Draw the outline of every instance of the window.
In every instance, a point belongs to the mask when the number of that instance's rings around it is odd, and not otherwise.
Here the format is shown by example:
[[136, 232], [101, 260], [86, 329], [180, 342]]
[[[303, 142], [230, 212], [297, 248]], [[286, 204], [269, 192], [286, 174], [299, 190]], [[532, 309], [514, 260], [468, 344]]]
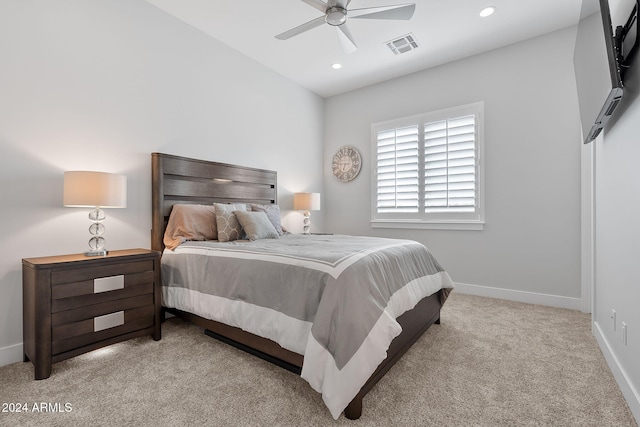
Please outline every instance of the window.
[[372, 144], [375, 164], [372, 191], [372, 227], [404, 228], [482, 229], [484, 220], [483, 209], [483, 176], [481, 167], [483, 116], [483, 102], [372, 125]]

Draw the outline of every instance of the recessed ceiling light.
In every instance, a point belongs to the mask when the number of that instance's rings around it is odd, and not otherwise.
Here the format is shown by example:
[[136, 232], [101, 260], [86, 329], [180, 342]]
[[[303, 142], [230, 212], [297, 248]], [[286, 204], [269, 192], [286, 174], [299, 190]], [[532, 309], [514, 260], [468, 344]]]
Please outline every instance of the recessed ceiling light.
[[496, 7], [492, 6], [490, 6], [481, 10], [480, 15], [482, 17], [487, 17], [491, 15], [496, 11]]
[[342, 68], [342, 65], [338, 63], [333, 63], [331, 67], [335, 70], [339, 70], [338, 69]]

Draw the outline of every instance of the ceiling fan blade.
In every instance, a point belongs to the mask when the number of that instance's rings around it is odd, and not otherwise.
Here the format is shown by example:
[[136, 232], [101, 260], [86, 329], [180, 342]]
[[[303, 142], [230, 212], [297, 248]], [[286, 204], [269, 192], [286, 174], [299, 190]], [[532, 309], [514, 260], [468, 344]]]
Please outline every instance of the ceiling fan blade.
[[323, 13], [325, 13], [329, 6], [327, 4], [320, 0], [302, 0], [302, 1], [315, 8]]
[[345, 53], [349, 54], [354, 52], [357, 50], [357, 46], [346, 24], [341, 25], [336, 27], [340, 42], [342, 46]]
[[415, 4], [404, 4], [402, 5], [384, 6], [359, 9], [353, 9], [348, 11], [348, 18], [377, 19], [409, 20], [413, 16], [415, 9]]
[[314, 28], [320, 26], [325, 23], [325, 16], [322, 16], [306, 23], [284, 32], [275, 36], [276, 39], [282, 40], [286, 40], [292, 37]]

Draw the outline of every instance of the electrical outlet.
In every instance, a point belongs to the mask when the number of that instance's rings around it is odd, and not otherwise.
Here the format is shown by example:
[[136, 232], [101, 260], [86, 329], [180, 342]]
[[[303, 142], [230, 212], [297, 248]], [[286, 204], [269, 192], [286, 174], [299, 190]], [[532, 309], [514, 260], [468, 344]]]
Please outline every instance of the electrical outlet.
[[622, 329], [622, 340], [624, 345], [626, 346], [627, 344], [627, 324], [624, 322], [621, 323]]
[[613, 331], [616, 331], [616, 324], [617, 326], [616, 317], [616, 312], [613, 308], [611, 311], [611, 313], [612, 325]]

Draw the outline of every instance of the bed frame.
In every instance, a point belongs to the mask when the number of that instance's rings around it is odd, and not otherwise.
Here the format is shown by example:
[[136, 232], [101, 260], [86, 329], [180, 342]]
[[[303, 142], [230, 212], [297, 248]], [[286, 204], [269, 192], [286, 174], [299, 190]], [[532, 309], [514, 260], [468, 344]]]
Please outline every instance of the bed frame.
[[[277, 172], [194, 159], [159, 153], [152, 153], [152, 219], [151, 242], [152, 249], [160, 251], [164, 250], [163, 239], [164, 233], [172, 206], [177, 203], [205, 204], [220, 203], [246, 203], [273, 204], [277, 203]], [[427, 329], [434, 323], [440, 323], [440, 310], [446, 295], [441, 291], [422, 300], [411, 310], [406, 312], [397, 319], [402, 327], [402, 333], [393, 340], [384, 360], [344, 411], [346, 417], [350, 419], [360, 418], [362, 411], [362, 400], [364, 396]], [[182, 317], [205, 329], [206, 334], [278, 365], [300, 375], [303, 360], [303, 356], [283, 348], [273, 341], [251, 334], [240, 329], [178, 310], [165, 308], [169, 312]]]

